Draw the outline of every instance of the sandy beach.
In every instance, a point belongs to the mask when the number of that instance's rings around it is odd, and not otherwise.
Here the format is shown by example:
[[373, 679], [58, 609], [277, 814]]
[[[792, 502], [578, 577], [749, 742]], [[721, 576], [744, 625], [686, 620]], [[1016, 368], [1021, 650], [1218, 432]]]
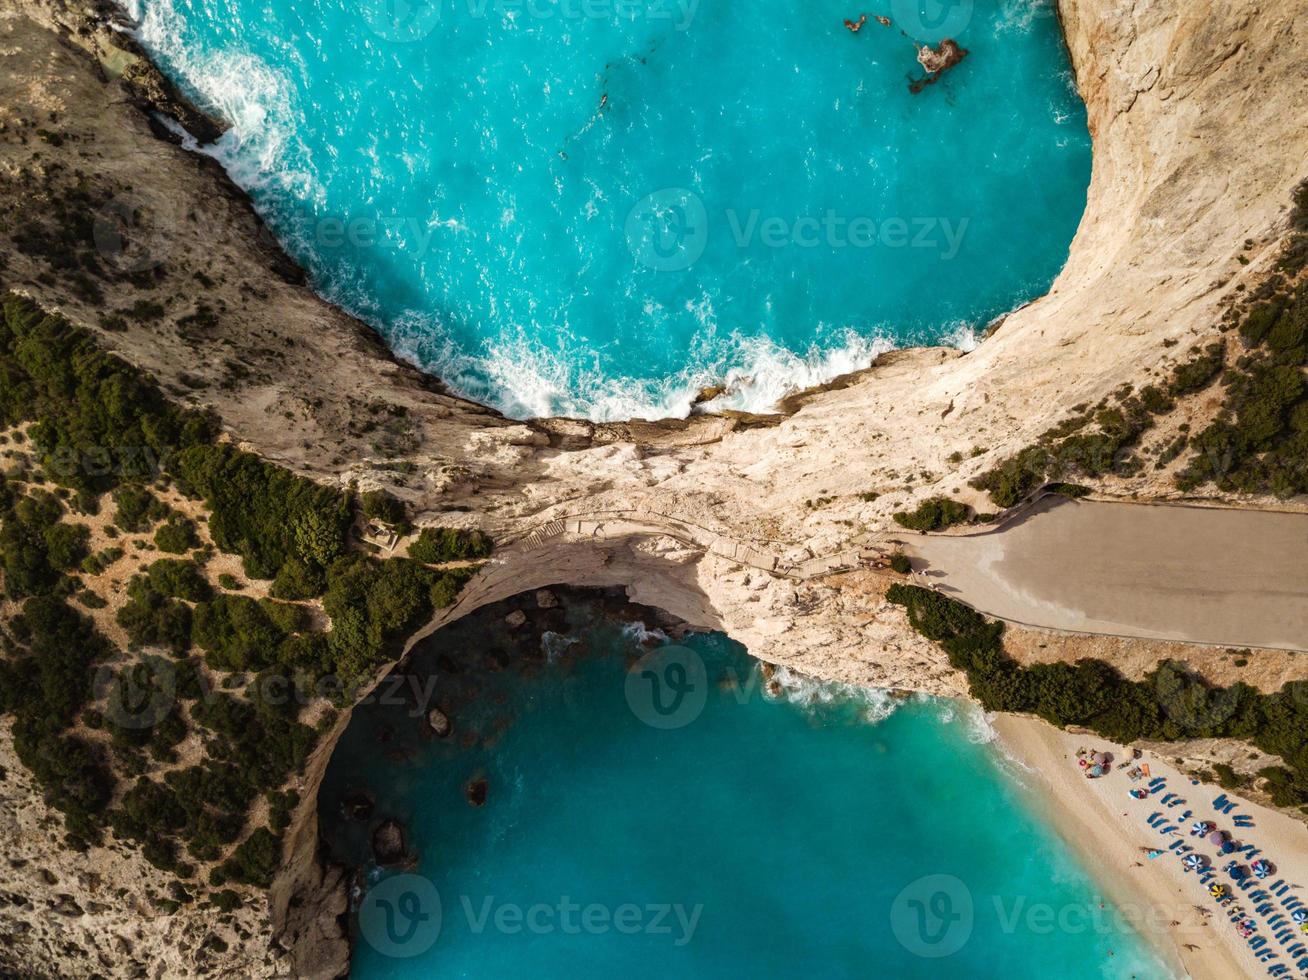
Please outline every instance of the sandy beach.
[[[1220, 869], [1228, 859], [1216, 857], [1216, 849], [1187, 836], [1191, 822], [1210, 819], [1241, 842], [1254, 842], [1276, 867], [1267, 884], [1283, 878], [1301, 899], [1308, 898], [1308, 827], [1296, 820], [1226, 793], [1238, 805], [1234, 813], [1253, 817], [1252, 828], [1234, 828], [1231, 815], [1219, 814], [1212, 802], [1224, 791], [1212, 785], [1192, 785], [1190, 777], [1148, 751], [1138, 762], [1148, 764], [1151, 776], [1167, 778], [1165, 790], [1140, 801], [1129, 797], [1129, 789], [1146, 786], [1147, 780], [1133, 781], [1116, 765], [1128, 757], [1123, 748], [1091, 735], [1065, 733], [1035, 718], [1006, 715], [993, 719], [1003, 750], [1024, 769], [1023, 779], [1062, 837], [1081, 854], [1091, 872], [1127, 921], [1172, 961], [1176, 974], [1202, 980], [1267, 976], [1267, 970], [1193, 873], [1185, 873], [1180, 859], [1169, 851], [1151, 860], [1141, 848], [1166, 848], [1177, 840], [1193, 845]], [[1115, 757], [1113, 772], [1096, 779], [1086, 779], [1075, 755], [1080, 747], [1106, 751]], [[1148, 816], [1160, 810], [1181, 828], [1181, 836], [1164, 836], [1147, 824]], [[1272, 963], [1294, 964], [1260, 915], [1258, 931], [1281, 956]], [[1172, 809], [1160, 803], [1164, 792], [1178, 792], [1187, 802]], [[1237, 901], [1249, 913], [1256, 904], [1236, 888]], [[1194, 814], [1181, 825], [1180, 815], [1188, 809]]]

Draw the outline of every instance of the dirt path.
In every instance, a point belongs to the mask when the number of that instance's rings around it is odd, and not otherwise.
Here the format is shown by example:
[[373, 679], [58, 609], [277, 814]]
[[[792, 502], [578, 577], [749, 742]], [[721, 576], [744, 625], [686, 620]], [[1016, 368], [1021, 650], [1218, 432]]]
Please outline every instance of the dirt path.
[[1179, 506], [1051, 499], [1035, 507], [1029, 515], [997, 531], [965, 536], [904, 536], [904, 548], [930, 584], [988, 614], [1021, 624], [1054, 629], [1233, 646], [1308, 650], [1308, 514]]

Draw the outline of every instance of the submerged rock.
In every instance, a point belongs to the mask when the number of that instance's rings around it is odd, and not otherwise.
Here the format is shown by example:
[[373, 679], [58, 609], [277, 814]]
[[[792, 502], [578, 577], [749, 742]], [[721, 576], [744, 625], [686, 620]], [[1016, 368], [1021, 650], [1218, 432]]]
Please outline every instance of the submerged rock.
[[402, 825], [394, 819], [386, 819], [372, 833], [372, 847], [375, 861], [381, 865], [395, 865], [403, 862], [406, 854], [404, 831]]
[[521, 610], [514, 610], [506, 616], [504, 622], [511, 628], [516, 629], [522, 627], [528, 621], [525, 612]]
[[559, 601], [553, 592], [547, 589], [542, 589], [537, 591], [535, 597], [538, 608], [545, 609], [550, 609], [555, 608], [559, 605]]
[[470, 780], [465, 787], [465, 795], [468, 802], [471, 806], [479, 808], [485, 804], [488, 792], [488, 784], [486, 779], [481, 777]]
[[374, 806], [373, 798], [366, 792], [359, 789], [348, 793], [342, 801], [341, 808], [343, 815], [350, 819], [362, 821], [366, 821], [371, 817]]

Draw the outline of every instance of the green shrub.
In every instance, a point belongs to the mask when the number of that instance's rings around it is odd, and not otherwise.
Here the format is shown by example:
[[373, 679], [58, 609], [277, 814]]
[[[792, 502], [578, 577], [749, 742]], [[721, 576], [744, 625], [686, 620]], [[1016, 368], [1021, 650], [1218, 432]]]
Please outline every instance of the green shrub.
[[1045, 482], [1045, 475], [1051, 463], [1050, 454], [1040, 445], [1026, 448], [970, 482], [972, 486], [988, 492], [992, 501], [1001, 508], [1013, 507], [1025, 499]]
[[98, 839], [103, 811], [112, 791], [113, 777], [106, 768], [99, 748], [76, 737], [63, 735], [92, 696], [91, 668], [110, 654], [112, 648], [95, 630], [91, 622], [58, 597], [38, 596], [25, 600], [21, 614], [10, 623], [10, 631], [22, 649], [0, 660], [0, 712], [14, 714], [13, 736], [16, 753], [41, 786], [47, 802], [63, 813], [71, 842], [80, 848]]
[[937, 531], [969, 520], [973, 514], [971, 508], [961, 503], [942, 496], [936, 496], [923, 501], [913, 512], [897, 512], [893, 516], [895, 522], [906, 528], [921, 531]]
[[166, 553], [181, 554], [199, 546], [200, 542], [193, 522], [180, 515], [175, 515], [156, 530], [154, 541], [156, 548]]
[[322, 594], [327, 585], [327, 576], [320, 566], [307, 563], [295, 557], [286, 561], [279, 569], [271, 587], [270, 592], [273, 597], [288, 600], [302, 600], [314, 598]]
[[75, 600], [88, 609], [101, 609], [106, 607], [108, 603], [105, 600], [92, 590], [83, 588], [74, 594]]
[[55, 569], [63, 571], [77, 567], [89, 554], [90, 529], [86, 525], [78, 524], [59, 523], [46, 528], [44, 532], [48, 560]]
[[117, 611], [116, 621], [127, 633], [132, 646], [164, 646], [179, 655], [188, 650], [191, 644], [192, 614], [188, 606], [164, 595], [152, 588], [148, 577], [137, 575], [128, 586], [129, 601]]
[[406, 521], [406, 514], [404, 506], [401, 502], [384, 491], [380, 490], [375, 490], [362, 493], [360, 500], [361, 510], [365, 518], [371, 520], [379, 520], [392, 525], [403, 525]]
[[1169, 394], [1175, 397], [1186, 395], [1204, 389], [1220, 372], [1224, 363], [1225, 345], [1221, 342], [1215, 342], [1201, 349], [1197, 346], [1190, 351], [1191, 359], [1175, 367], [1169, 387]]
[[121, 530], [132, 533], [145, 531], [169, 515], [169, 508], [146, 488], [138, 486], [126, 486], [113, 494], [115, 507], [114, 524]]
[[1241, 789], [1244, 785], [1244, 781], [1231, 766], [1223, 763], [1214, 763], [1213, 769], [1216, 780], [1223, 789], [1234, 791]]
[[207, 602], [201, 602], [195, 607], [192, 634], [193, 642], [206, 651], [206, 662], [214, 668], [230, 671], [257, 670], [272, 664], [284, 636], [257, 600], [237, 594], [221, 594]]
[[895, 572], [899, 574], [909, 574], [912, 570], [911, 562], [908, 557], [901, 552], [897, 552], [891, 555], [889, 562], [890, 568]]
[[422, 563], [431, 564], [463, 560], [475, 560], [488, 557], [494, 549], [490, 538], [478, 530], [469, 531], [439, 527], [425, 527], [420, 532], [419, 537], [407, 547], [409, 557]]
[[275, 601], [271, 599], [260, 599], [259, 603], [265, 614], [281, 633], [286, 634], [298, 633], [307, 628], [309, 621], [308, 608], [292, 603]]
[[224, 889], [220, 891], [209, 893], [209, 903], [223, 913], [229, 913], [241, 907], [243, 903], [239, 894], [230, 889]]
[[121, 547], [108, 547], [84, 559], [79, 567], [82, 572], [89, 575], [100, 575], [110, 566], [122, 558], [125, 552]]
[[150, 565], [146, 570], [151, 588], [165, 596], [184, 599], [193, 602], [202, 602], [212, 597], [213, 590], [199, 567], [194, 561], [177, 559], [159, 559]]
[[1053, 483], [1046, 488], [1050, 493], [1072, 499], [1080, 499], [1090, 495], [1093, 491], [1088, 487], [1081, 485], [1066, 483]]
[[44, 490], [36, 489], [31, 494], [18, 498], [0, 519], [0, 569], [4, 570], [6, 590], [15, 598], [52, 593], [60, 583], [62, 566], [52, 560], [50, 545], [52, 541], [60, 552], [55, 558], [67, 558], [79, 546], [78, 533], [54, 531], [65, 509], [56, 496]]
[[0, 420], [5, 426], [36, 419], [31, 431], [42, 468], [57, 482], [81, 491], [104, 492], [123, 480], [152, 480], [160, 463], [177, 448], [214, 438], [214, 422], [201, 414], [178, 409], [168, 404], [157, 386], [124, 361], [99, 349], [92, 335], [59, 316], [46, 314], [27, 299], [11, 294], [4, 297], [0, 335]]
[[260, 827], [238, 846], [231, 856], [221, 867], [224, 879], [263, 888], [271, 885], [281, 858], [281, 840], [265, 827]]

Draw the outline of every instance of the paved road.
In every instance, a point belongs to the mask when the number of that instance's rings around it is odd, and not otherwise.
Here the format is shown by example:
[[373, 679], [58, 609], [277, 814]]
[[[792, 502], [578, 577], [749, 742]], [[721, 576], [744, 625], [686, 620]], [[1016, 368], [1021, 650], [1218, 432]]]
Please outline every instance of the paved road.
[[906, 535], [905, 550], [941, 592], [953, 594], [983, 612], [1018, 623], [1061, 630], [1228, 645], [1308, 650], [1308, 514], [1049, 499], [1023, 518], [996, 531], [961, 537]]

